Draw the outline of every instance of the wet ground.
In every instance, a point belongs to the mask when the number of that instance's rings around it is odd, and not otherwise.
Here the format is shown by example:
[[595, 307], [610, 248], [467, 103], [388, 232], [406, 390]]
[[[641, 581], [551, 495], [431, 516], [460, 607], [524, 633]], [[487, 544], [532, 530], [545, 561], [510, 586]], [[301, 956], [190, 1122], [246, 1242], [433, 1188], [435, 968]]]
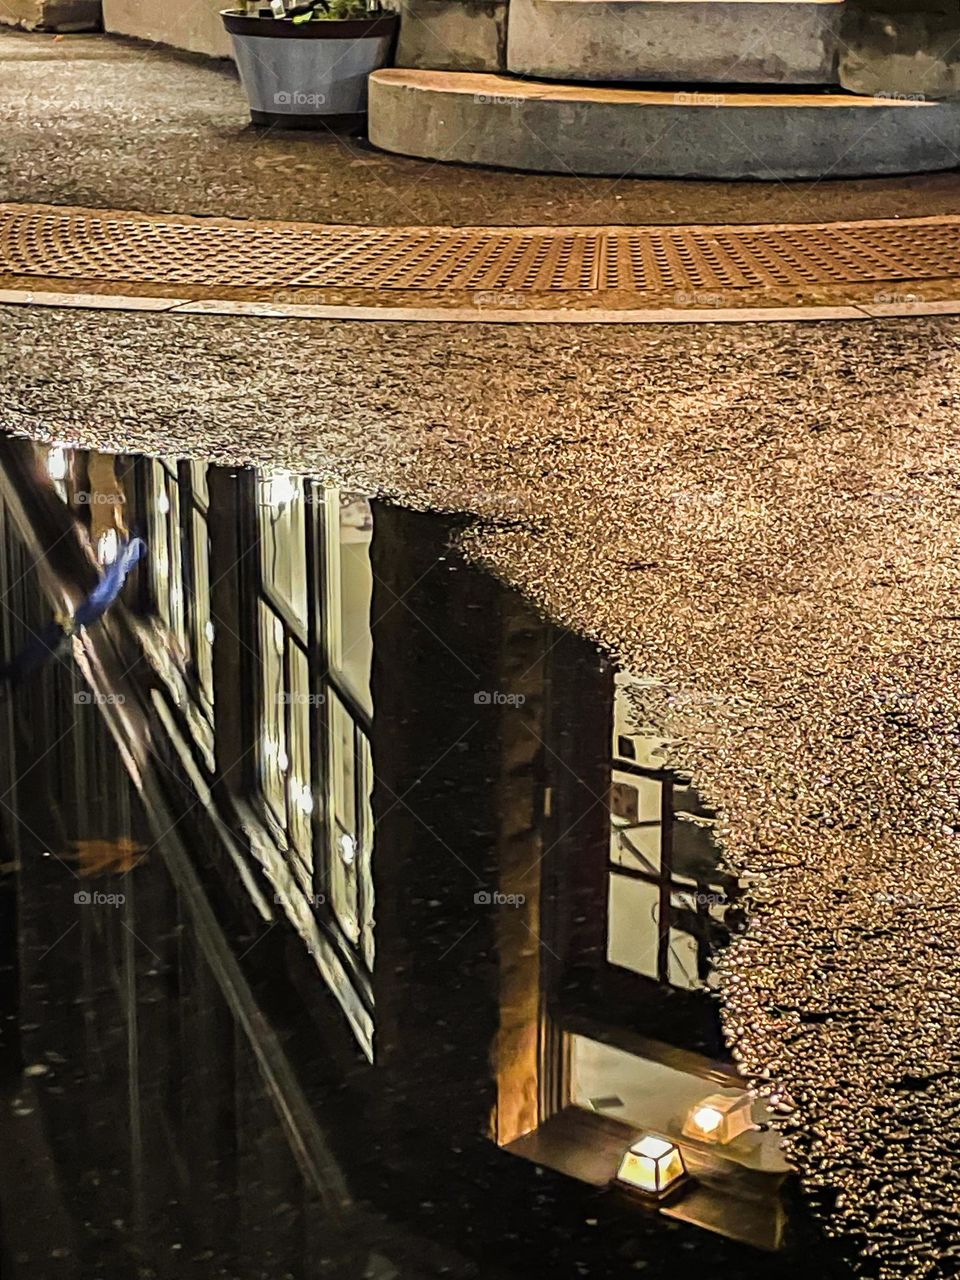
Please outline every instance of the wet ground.
[[798, 222], [955, 213], [960, 182], [956, 174], [850, 181], [748, 183], [662, 182], [516, 174], [420, 162], [377, 152], [361, 139], [336, 140], [328, 135], [253, 130], [238, 83], [227, 69], [212, 70], [209, 63], [132, 42], [93, 36], [50, 38], [0, 31], [0, 120], [5, 134], [0, 163], [0, 199], [167, 212], [357, 224], [560, 224]]
[[300, 465], [424, 504], [471, 511], [483, 517], [466, 547], [555, 618], [598, 640], [630, 666], [663, 682], [653, 712], [687, 745], [679, 751], [721, 811], [728, 859], [756, 880], [756, 915], [748, 935], [726, 953], [723, 987], [726, 1027], [747, 1072], [770, 1076], [798, 1108], [790, 1145], [809, 1191], [821, 1194], [831, 1228], [863, 1241], [877, 1275], [949, 1274], [955, 1229], [953, 1198], [960, 975], [956, 968], [956, 670], [957, 339], [955, 322], [697, 330], [537, 331], [251, 322], [9, 312], [4, 313], [9, 355], [4, 377], [8, 427], [81, 443]]

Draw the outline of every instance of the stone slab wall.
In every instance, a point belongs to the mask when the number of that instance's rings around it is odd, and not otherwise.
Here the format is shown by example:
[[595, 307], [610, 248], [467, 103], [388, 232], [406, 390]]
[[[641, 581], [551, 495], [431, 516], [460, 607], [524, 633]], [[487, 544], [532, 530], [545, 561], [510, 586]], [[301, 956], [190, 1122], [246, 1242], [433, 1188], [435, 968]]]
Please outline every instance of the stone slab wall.
[[98, 30], [101, 22], [101, 0], [5, 0], [0, 9], [0, 23], [23, 27], [30, 30], [40, 30], [58, 32], [72, 32]]
[[505, 71], [506, 64], [508, 0], [404, 0], [396, 62], [398, 66], [453, 71]]
[[882, 94], [898, 97], [931, 99], [960, 97], [960, 8], [956, 0], [846, 0], [841, 28], [840, 81], [843, 87], [861, 93]]
[[221, 9], [228, 7], [227, 0], [103, 0], [103, 21], [105, 31], [139, 38], [202, 54], [218, 57], [232, 57], [232, 50], [229, 38], [223, 28], [219, 14]]
[[587, 82], [625, 81], [629, 82], [738, 83], [786, 85], [831, 85], [837, 83], [838, 28], [844, 6], [839, 0], [616, 0], [511, 0], [508, 48], [508, 70], [521, 75]]

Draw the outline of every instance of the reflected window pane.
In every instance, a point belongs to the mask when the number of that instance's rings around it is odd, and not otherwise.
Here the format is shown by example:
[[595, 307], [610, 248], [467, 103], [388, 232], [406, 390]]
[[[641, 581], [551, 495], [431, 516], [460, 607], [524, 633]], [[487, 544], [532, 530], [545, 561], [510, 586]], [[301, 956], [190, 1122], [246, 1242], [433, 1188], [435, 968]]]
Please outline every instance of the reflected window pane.
[[614, 864], [629, 867], [656, 875], [660, 870], [661, 829], [660, 818], [662, 785], [659, 781], [613, 770], [610, 790], [611, 836], [610, 858]]
[[329, 742], [330, 819], [328, 826], [329, 893], [331, 905], [345, 933], [351, 942], [357, 942], [360, 934], [358, 882], [358, 858], [362, 836], [356, 806], [357, 778], [357, 762], [354, 747], [354, 723], [340, 699], [330, 691]]
[[205, 511], [209, 506], [209, 495], [207, 474], [209, 465], [205, 462], [191, 461], [189, 465], [192, 492], [195, 502]]
[[659, 930], [658, 923], [659, 885], [613, 873], [609, 878], [607, 959], [610, 963], [652, 978], [658, 978], [657, 966]]
[[259, 610], [260, 665], [261, 679], [261, 740], [259, 746], [260, 774], [264, 798], [276, 821], [282, 828], [286, 829], [286, 775], [289, 764], [286, 738], [284, 673], [283, 668], [284, 634], [282, 624], [269, 608], [261, 603]]
[[368, 713], [372, 712], [370, 685], [372, 653], [372, 634], [370, 620], [373, 580], [370, 552], [373, 528], [372, 510], [368, 500], [329, 487], [325, 493], [325, 542], [326, 546], [325, 613], [330, 667]]
[[663, 769], [666, 759], [666, 742], [654, 726], [644, 723], [628, 694], [630, 690], [640, 691], [646, 683], [621, 672], [616, 677], [614, 695], [613, 739], [612, 748], [613, 757], [648, 769]]
[[157, 612], [179, 644], [182, 653], [186, 651], [187, 640], [183, 572], [183, 551], [180, 518], [180, 501], [179, 486], [176, 480], [158, 460], [151, 463], [149, 524], [152, 546], [152, 580]]
[[257, 483], [262, 577], [264, 590], [286, 610], [305, 636], [308, 624], [306, 567], [306, 506], [302, 479], [284, 471], [265, 472]]
[[200, 690], [208, 708], [212, 708], [214, 700], [213, 671], [213, 625], [211, 615], [209, 558], [209, 536], [206, 521], [200, 513], [194, 510], [192, 524], [192, 563], [193, 597], [191, 603], [193, 653]]
[[368, 739], [361, 733], [359, 737], [360, 748], [359, 765], [360, 823], [358, 858], [359, 887], [362, 905], [361, 914], [361, 939], [366, 965], [372, 970], [374, 962], [374, 891], [372, 873], [372, 857], [374, 834], [372, 803], [373, 773], [371, 749]]
[[310, 725], [309, 670], [305, 654], [294, 643], [289, 651], [290, 687], [288, 694], [289, 772], [287, 785], [290, 841], [298, 860], [301, 881], [307, 890], [311, 890], [313, 860], [312, 839], [312, 819], [314, 799], [310, 783], [311, 774], [309, 733]]

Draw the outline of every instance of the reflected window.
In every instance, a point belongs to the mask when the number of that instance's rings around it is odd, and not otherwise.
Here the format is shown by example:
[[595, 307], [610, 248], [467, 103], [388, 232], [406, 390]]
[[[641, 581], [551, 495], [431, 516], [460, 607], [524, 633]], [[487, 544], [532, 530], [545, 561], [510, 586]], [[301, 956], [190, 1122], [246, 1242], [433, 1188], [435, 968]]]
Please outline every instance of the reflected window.
[[609, 963], [679, 989], [701, 988], [708, 976], [712, 951], [728, 939], [727, 919], [734, 880], [719, 867], [719, 852], [714, 836], [715, 817], [702, 801], [693, 786], [664, 769], [665, 744], [653, 728], [635, 724], [624, 677], [617, 680], [610, 794], [610, 849], [607, 954]]
[[580, 1034], [572, 1034], [569, 1039], [570, 1100], [575, 1107], [619, 1121], [635, 1130], [649, 1129], [683, 1143], [689, 1136], [689, 1119], [705, 1101], [746, 1102], [749, 1122], [733, 1141], [711, 1145], [713, 1158], [761, 1172], [784, 1174], [789, 1167], [781, 1151], [779, 1136], [769, 1128], [770, 1112], [760, 1099], [751, 1101], [740, 1084], [732, 1080], [724, 1083], [657, 1061], [650, 1060]]
[[372, 652], [372, 635], [370, 621], [373, 581], [370, 553], [373, 527], [372, 509], [367, 499], [343, 493], [336, 488], [327, 488], [325, 498], [325, 545], [326, 551], [325, 610], [329, 667], [369, 715], [373, 712], [370, 688]]
[[189, 481], [184, 500], [189, 504], [190, 518], [188, 527], [190, 542], [189, 569], [189, 585], [187, 599], [192, 667], [198, 694], [206, 712], [211, 715], [214, 699], [213, 666], [213, 647], [214, 631], [211, 613], [210, 578], [209, 496], [206, 463], [192, 462], [186, 465]]
[[[373, 841], [370, 672], [372, 652], [370, 614], [373, 578], [370, 556], [373, 520], [369, 502], [290, 474], [274, 471], [257, 480], [260, 559], [258, 646], [260, 677], [259, 773], [264, 807], [306, 893], [315, 895], [318, 907], [346, 950], [369, 971], [374, 959], [372, 860]], [[315, 584], [308, 580], [308, 566], [316, 572]]]
[[65, 502], [69, 501], [69, 495], [72, 479], [73, 450], [65, 445], [55, 444], [53, 445], [37, 445], [36, 447], [50, 481], [61, 500]]
[[261, 734], [258, 750], [261, 792], [277, 834], [292, 856], [293, 869], [306, 893], [312, 892], [313, 866], [313, 831], [314, 791], [312, 783], [310, 743], [312, 698], [307, 657], [297, 638], [270, 605], [261, 600], [259, 607], [259, 629]]
[[323, 623], [327, 664], [325, 691], [327, 707], [327, 771], [326, 888], [335, 917], [346, 938], [360, 952], [367, 967], [372, 969], [374, 954], [372, 859], [373, 840], [372, 791], [373, 778], [370, 739], [372, 700], [370, 683], [373, 641], [370, 615], [373, 585], [371, 554], [373, 515], [369, 500], [328, 486], [324, 494]]
[[191, 711], [199, 711], [210, 732], [214, 699], [210, 568], [209, 501], [206, 464], [162, 459], [147, 462], [148, 563], [151, 567], [152, 592], [155, 610], [167, 631], [179, 675], [186, 681]]
[[264, 798], [276, 821], [282, 828], [286, 828], [286, 779], [289, 762], [287, 747], [285, 668], [285, 635], [282, 621], [262, 602], [259, 611], [259, 625], [261, 689], [261, 740], [259, 744], [261, 783]]
[[311, 770], [310, 732], [311, 698], [307, 656], [299, 646], [293, 645], [287, 650], [289, 695], [286, 702], [288, 721], [287, 736], [289, 757], [286, 788], [287, 820], [286, 826], [295, 860], [299, 879], [308, 890], [312, 887], [313, 869], [313, 831], [314, 793]]
[[264, 802], [279, 841], [289, 852], [293, 870], [305, 892], [311, 893], [314, 870], [313, 847], [314, 782], [310, 747], [312, 695], [307, 646], [310, 627], [307, 574], [308, 520], [308, 489], [303, 478], [279, 469], [261, 473], [255, 481], [260, 553], [259, 650], [261, 693], [261, 732], [258, 746], [260, 779]]
[[176, 461], [159, 459], [148, 462], [148, 513], [152, 592], [156, 610], [179, 648], [180, 656], [185, 656], [188, 648], [187, 639], [183, 571], [183, 542], [181, 522], [180, 495]]
[[264, 591], [305, 637], [308, 626], [306, 502], [306, 493], [303, 478], [281, 470], [264, 472], [257, 480], [257, 498], [259, 513], [261, 576]]
[[329, 697], [329, 757], [330, 801], [327, 858], [329, 900], [342, 929], [352, 943], [361, 945], [367, 965], [373, 965], [371, 852], [373, 827], [371, 800], [372, 768], [369, 741], [336, 692], [332, 688]]

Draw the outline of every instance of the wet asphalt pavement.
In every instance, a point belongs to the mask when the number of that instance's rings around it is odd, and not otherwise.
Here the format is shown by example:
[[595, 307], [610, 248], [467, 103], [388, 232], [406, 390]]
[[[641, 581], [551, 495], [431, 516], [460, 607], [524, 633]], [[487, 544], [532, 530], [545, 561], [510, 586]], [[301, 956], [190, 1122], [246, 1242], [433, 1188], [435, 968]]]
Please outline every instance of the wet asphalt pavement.
[[[959, 321], [661, 328], [390, 325], [145, 316], [2, 308], [3, 427], [94, 447], [279, 465], [317, 472], [415, 504], [475, 512], [466, 548], [560, 620], [593, 637], [637, 671], [658, 679], [646, 709], [677, 737], [676, 754], [723, 813], [727, 858], [755, 881], [753, 925], [722, 961], [726, 1026], [749, 1075], [775, 1080], [791, 1150], [833, 1229], [863, 1245], [868, 1274], [893, 1277], [955, 1274], [960, 1267], [959, 1155], [954, 1136], [960, 1113], [960, 554]], [[717, 188], [704, 184], [616, 184], [494, 175], [467, 189], [457, 169], [419, 165], [316, 139], [259, 138], [245, 127], [237, 86], [227, 74], [126, 45], [66, 41], [37, 55], [35, 37], [0, 41], [18, 67], [18, 90], [6, 79], [5, 199], [325, 220], [581, 222], [802, 218], [791, 189]], [[936, 213], [954, 205], [956, 175], [881, 184], [823, 184], [804, 196], [809, 217]], [[182, 79], [175, 102], [168, 88], [172, 64]]]

